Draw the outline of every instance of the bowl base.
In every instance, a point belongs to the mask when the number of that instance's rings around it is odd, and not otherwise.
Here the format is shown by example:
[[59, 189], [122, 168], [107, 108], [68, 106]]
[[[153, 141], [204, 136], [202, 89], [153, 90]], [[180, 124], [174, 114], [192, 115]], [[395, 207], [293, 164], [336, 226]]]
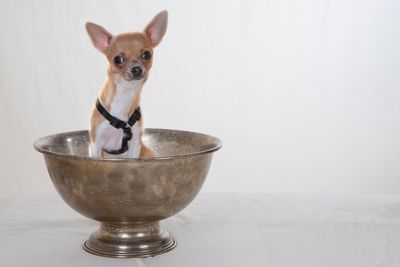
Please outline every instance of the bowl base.
[[134, 224], [102, 223], [100, 228], [92, 234], [88, 240], [84, 242], [83, 247], [84, 250], [92, 254], [100, 256], [116, 258], [139, 258], [152, 257], [164, 253], [173, 249], [176, 245], [176, 241], [170, 236], [168, 232], [160, 228], [158, 222], [154, 223], [148, 224]]

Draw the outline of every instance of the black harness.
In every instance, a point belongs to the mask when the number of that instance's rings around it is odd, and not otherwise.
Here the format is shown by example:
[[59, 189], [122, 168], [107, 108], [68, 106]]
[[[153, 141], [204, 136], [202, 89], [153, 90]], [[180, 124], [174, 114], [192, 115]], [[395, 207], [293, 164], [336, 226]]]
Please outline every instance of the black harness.
[[106, 151], [107, 153], [115, 155], [121, 154], [127, 151], [128, 149], [128, 142], [132, 137], [132, 133], [131, 128], [141, 117], [141, 112], [140, 107], [137, 107], [133, 113], [126, 122], [119, 119], [111, 115], [101, 104], [98, 98], [96, 102], [96, 107], [97, 109], [104, 118], [109, 121], [110, 125], [117, 129], [122, 129], [123, 131], [123, 135], [121, 148], [118, 150]]

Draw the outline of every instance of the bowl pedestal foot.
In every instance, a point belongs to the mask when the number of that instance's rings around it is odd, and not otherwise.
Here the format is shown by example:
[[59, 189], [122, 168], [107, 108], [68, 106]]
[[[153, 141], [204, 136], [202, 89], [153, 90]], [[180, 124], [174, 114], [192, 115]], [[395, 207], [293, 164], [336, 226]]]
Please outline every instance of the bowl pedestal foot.
[[83, 245], [83, 249], [88, 252], [100, 256], [118, 258], [140, 258], [151, 257], [168, 251], [172, 249], [177, 245], [175, 241], [166, 230], [160, 229], [159, 222], [154, 223], [140, 224], [110, 223], [102, 223], [99, 229], [92, 233], [88, 240]]

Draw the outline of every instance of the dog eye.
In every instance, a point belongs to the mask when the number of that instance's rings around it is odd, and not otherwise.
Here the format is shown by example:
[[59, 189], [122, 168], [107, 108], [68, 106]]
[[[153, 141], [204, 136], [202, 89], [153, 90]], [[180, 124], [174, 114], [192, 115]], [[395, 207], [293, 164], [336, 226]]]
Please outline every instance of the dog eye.
[[151, 53], [148, 51], [144, 51], [143, 53], [142, 51], [141, 57], [142, 59], [147, 61], [148, 60], [151, 58]]
[[113, 60], [116, 65], [120, 65], [124, 63], [125, 59], [123, 56], [115, 56]]

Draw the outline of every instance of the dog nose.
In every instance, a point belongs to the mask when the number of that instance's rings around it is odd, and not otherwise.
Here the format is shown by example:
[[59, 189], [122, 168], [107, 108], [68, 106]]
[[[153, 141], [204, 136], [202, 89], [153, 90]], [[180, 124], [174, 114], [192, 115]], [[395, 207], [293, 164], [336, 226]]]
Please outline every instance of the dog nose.
[[141, 76], [141, 75], [143, 71], [141, 67], [140, 66], [136, 66], [132, 68], [131, 71], [134, 77], [138, 77]]

